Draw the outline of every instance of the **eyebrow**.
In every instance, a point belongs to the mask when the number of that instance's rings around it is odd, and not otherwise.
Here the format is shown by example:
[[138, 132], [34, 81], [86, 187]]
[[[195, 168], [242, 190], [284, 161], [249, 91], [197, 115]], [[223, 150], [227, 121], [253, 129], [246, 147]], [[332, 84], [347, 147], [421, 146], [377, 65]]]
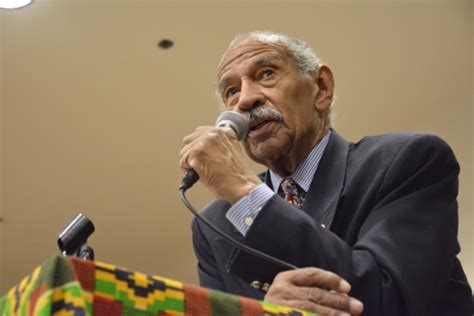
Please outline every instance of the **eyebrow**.
[[[258, 59], [252, 63], [254, 66], [263, 67], [269, 66], [274, 64], [273, 63], [276, 61], [282, 62], [284, 61], [280, 56], [275, 54]], [[231, 77], [224, 77], [218, 84], [218, 92], [222, 92], [223, 88], [231, 81]]]

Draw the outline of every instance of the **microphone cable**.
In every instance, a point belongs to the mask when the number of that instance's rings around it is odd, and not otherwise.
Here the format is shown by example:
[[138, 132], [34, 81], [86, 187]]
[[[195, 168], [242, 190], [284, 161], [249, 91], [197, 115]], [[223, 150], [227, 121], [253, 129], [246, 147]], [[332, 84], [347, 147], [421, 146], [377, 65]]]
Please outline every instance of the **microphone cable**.
[[184, 185], [181, 185], [179, 189], [180, 195], [181, 200], [189, 210], [196, 218], [198, 220], [203, 223], [230, 244], [239, 249], [250, 254], [284, 268], [287, 270], [293, 270], [298, 269], [298, 267], [279, 259], [262, 252], [251, 247], [245, 245], [239, 242], [228, 235], [218, 228], [208, 220], [199, 214], [198, 212], [191, 204], [187, 199], [185, 193], [187, 189]]

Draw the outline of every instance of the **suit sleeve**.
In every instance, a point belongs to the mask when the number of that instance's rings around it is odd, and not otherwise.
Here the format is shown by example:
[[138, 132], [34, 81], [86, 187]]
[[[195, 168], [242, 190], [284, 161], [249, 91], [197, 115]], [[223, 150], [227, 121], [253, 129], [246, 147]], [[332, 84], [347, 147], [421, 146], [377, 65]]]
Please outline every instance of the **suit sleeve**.
[[[433, 136], [417, 136], [409, 139], [398, 151], [382, 173], [376, 187], [366, 198], [370, 200], [366, 209], [355, 211], [349, 217], [348, 232], [357, 227], [353, 244], [326, 229], [321, 228], [315, 220], [303, 212], [293, 208], [276, 196], [267, 203], [254, 222], [245, 239], [246, 244], [300, 267], [313, 266], [332, 271], [342, 276], [352, 285], [351, 295], [361, 300], [365, 306], [364, 315], [425, 315], [430, 303], [448, 280], [456, 254], [459, 250], [457, 242], [457, 195], [459, 167], [449, 146], [440, 139]], [[241, 252], [237, 252], [230, 260], [230, 271], [248, 281], [259, 280], [270, 282], [281, 269]], [[353, 212], [346, 204], [343, 212]]]
[[222, 291], [225, 291], [225, 287], [220, 275], [215, 259], [210, 247], [201, 230], [196, 219], [193, 219], [192, 223], [193, 241], [194, 250], [198, 260], [198, 267], [197, 267], [199, 278], [199, 284], [204, 287]]

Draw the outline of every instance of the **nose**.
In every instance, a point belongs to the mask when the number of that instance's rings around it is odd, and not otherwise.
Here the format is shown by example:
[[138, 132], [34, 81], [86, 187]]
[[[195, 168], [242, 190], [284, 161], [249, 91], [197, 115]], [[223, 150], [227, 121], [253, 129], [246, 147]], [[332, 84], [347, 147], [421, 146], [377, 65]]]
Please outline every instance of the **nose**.
[[265, 98], [261, 90], [259, 85], [250, 79], [242, 79], [241, 86], [239, 96], [239, 100], [237, 106], [238, 110], [244, 112], [256, 107], [263, 105], [265, 102]]

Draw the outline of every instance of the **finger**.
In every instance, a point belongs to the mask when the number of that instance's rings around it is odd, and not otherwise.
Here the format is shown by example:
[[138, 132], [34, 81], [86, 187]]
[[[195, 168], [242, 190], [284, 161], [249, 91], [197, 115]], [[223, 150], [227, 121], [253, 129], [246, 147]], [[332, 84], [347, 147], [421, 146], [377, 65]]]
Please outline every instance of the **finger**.
[[197, 140], [194, 141], [194, 142], [185, 146], [180, 152], [180, 166], [183, 171], [186, 171], [190, 169], [194, 169], [196, 166], [197, 157], [202, 154], [203, 149], [204, 147], [201, 141]]
[[199, 138], [197, 138], [192, 141], [184, 145], [182, 149], [180, 151], [179, 156], [180, 158], [184, 156], [185, 154], [189, 152], [189, 150], [195, 146], [198, 142], [201, 142], [201, 139]]
[[310, 287], [295, 286], [291, 283], [286, 283], [281, 280], [273, 283], [264, 299], [267, 300], [272, 300], [279, 299], [301, 301], [309, 301], [317, 304], [322, 305], [339, 310], [352, 313], [352, 312], [359, 313], [360, 308], [359, 307], [360, 302], [344, 294], [333, 292], [329, 292], [323, 289], [314, 286]]
[[200, 137], [203, 134], [195, 132], [193, 133], [188, 135], [183, 138], [182, 142], [186, 145], [192, 142], [196, 139]]
[[[183, 162], [188, 162], [188, 164], [183, 165], [179, 164], [184, 168], [194, 167], [189, 163], [189, 159], [181, 159], [186, 156], [188, 156], [200, 155], [206, 152], [208, 154], [213, 150], [218, 150], [216, 151], [222, 150], [235, 154], [236, 148], [239, 153], [241, 150], [239, 143], [235, 143], [236, 138], [233, 136], [224, 132], [224, 131], [217, 129], [213, 129], [206, 128], [205, 131], [197, 136], [197, 134], [190, 135], [185, 144], [181, 150], [179, 154], [180, 158]], [[231, 139], [231, 142], [227, 141]], [[237, 144], [237, 147], [234, 146]]]
[[296, 285], [301, 286], [315, 286], [321, 288], [325, 288], [329, 290], [335, 290], [342, 293], [348, 293], [351, 288], [350, 284], [338, 275], [332, 272], [325, 270], [313, 267], [309, 267], [296, 270], [290, 271], [288, 281]]
[[215, 129], [218, 127], [213, 126], [205, 125], [203, 126], [199, 126], [196, 128], [196, 132], [206, 131], [207, 130]]
[[211, 126], [198, 126], [194, 132], [188, 135], [183, 138], [183, 143], [186, 144], [187, 144], [200, 137], [201, 137], [201, 135], [213, 129], [215, 129], [215, 127]]
[[340, 295], [347, 296], [349, 295], [346, 293], [341, 293], [334, 290], [331, 290], [328, 292], [332, 293], [336, 293]]
[[315, 307], [314, 310], [316, 313], [322, 316], [350, 316], [352, 315], [348, 312], [339, 310], [326, 306], [318, 304], [314, 304]]
[[222, 143], [225, 138], [236, 140], [235, 132], [232, 134], [220, 129], [213, 127], [206, 127], [197, 128], [200, 129], [191, 134], [184, 137], [183, 140], [183, 144], [186, 145], [192, 144], [198, 140], [202, 140], [212, 142]]
[[184, 171], [191, 169], [191, 167], [188, 162], [189, 153], [192, 148], [192, 145], [185, 145], [181, 150], [179, 154], [179, 162], [180, 168]]
[[309, 289], [308, 299], [320, 305], [327, 306], [339, 310], [345, 311], [353, 315], [358, 315], [362, 313], [363, 309], [363, 304], [358, 300], [347, 295], [336, 292], [330, 292], [314, 287]]
[[289, 293], [286, 293], [285, 298], [291, 300], [306, 300], [311, 302], [338, 310], [347, 312], [352, 314], [354, 312], [360, 312], [356, 305], [358, 301], [350, 297], [337, 293], [332, 293], [322, 289], [315, 287], [293, 287]]
[[350, 316], [352, 315], [344, 311], [337, 310], [330, 307], [320, 305], [310, 301], [300, 300], [287, 300], [278, 304], [307, 311], [316, 313], [321, 316]]
[[187, 155], [180, 158], [180, 159], [179, 163], [180, 167], [182, 170], [182, 171], [186, 173], [188, 170], [192, 169], [189, 164], [187, 160]]
[[182, 141], [186, 143], [185, 144], [181, 150], [179, 156], [180, 154], [180, 157], [190, 150], [192, 148], [197, 148], [200, 150], [207, 146], [204, 144], [209, 144], [213, 142], [219, 143], [219, 142], [216, 138], [216, 134], [211, 131], [205, 131], [207, 132], [198, 133], [194, 133], [190, 135], [189, 135]]
[[186, 172], [191, 169], [192, 169], [188, 162], [188, 156], [187, 154], [183, 154], [180, 158], [179, 164], [181, 169], [184, 171], [182, 172]]

